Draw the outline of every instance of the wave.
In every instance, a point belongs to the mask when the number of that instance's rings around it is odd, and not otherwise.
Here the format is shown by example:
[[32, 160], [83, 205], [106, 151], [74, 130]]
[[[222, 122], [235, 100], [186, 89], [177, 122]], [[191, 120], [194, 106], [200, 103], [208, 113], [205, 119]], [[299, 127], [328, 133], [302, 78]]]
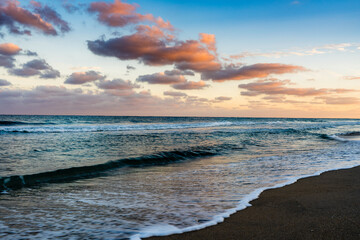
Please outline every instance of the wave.
[[26, 124], [26, 123], [18, 121], [0, 121], [0, 125], [17, 125]]
[[52, 125], [55, 123], [45, 122], [29, 122], [15, 121], [11, 121], [1, 120], [0, 122], [0, 126], [6, 126], [23, 125]]
[[192, 123], [170, 124], [131, 124], [117, 125], [113, 124], [93, 125], [64, 125], [50, 126], [32, 127], [28, 126], [24, 127], [4, 127], [0, 128], [0, 133], [4, 134], [15, 133], [52, 133], [75, 132], [92, 132], [115, 131], [120, 131], [143, 130], [166, 130], [177, 129], [198, 128], [202, 128], [224, 126], [229, 126], [233, 124], [230, 122], [201, 122], [199, 123]]
[[330, 135], [322, 134], [321, 137], [325, 139], [336, 140], [334, 141], [345, 142], [360, 142], [360, 132], [348, 132], [346, 133], [334, 135]]
[[[89, 124], [59, 124], [48, 122], [37, 122], [5, 121], [0, 121], [0, 134], [23, 133], [55, 133], [78, 132], [97, 132], [120, 131], [155, 130], [161, 130], [202, 128], [221, 127], [231, 126], [234, 127], [239, 127], [244, 131], [262, 132], [275, 133], [279, 131], [283, 131], [290, 134], [305, 130], [318, 130], [326, 128], [331, 128], [339, 126], [354, 125], [360, 125], [360, 121], [341, 121], [317, 122], [297, 121], [293, 122], [283, 121], [234, 121], [221, 120], [217, 121], [206, 121], [182, 123], [148, 123], [144, 122], [140, 123], [129, 123]], [[254, 126], [254, 128], [247, 127], [248, 129], [244, 129], [244, 126]]]
[[155, 154], [132, 158], [127, 158], [95, 165], [75, 167], [39, 173], [24, 175], [18, 175], [0, 178], [0, 192], [6, 190], [16, 190], [25, 187], [29, 187], [45, 183], [58, 183], [71, 181], [81, 179], [96, 177], [103, 174], [107, 171], [125, 167], [131, 167], [133, 168], [168, 164], [202, 157], [217, 155], [227, 149], [232, 149], [239, 150], [238, 146], [226, 144], [215, 146], [208, 146], [193, 148], [186, 150], [177, 150], [165, 152], [160, 152]]
[[343, 134], [341, 134], [341, 136], [350, 137], [356, 137], [360, 136], [360, 132], [356, 131], [357, 132], [350, 132]]

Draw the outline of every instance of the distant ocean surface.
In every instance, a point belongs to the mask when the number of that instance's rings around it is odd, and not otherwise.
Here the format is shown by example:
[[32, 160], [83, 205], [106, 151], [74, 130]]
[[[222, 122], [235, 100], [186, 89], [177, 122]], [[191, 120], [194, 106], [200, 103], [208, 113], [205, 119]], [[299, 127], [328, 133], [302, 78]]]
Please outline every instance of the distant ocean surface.
[[326, 170], [351, 167], [360, 164], [360, 119], [292, 119], [270, 118], [203, 118], [181, 117], [116, 117], [94, 116], [0, 116], [0, 239], [54, 239], [58, 238], [75, 239], [136, 239], [161, 233], [167, 234], [191, 230], [215, 224], [231, 213], [242, 208], [263, 189], [284, 184], [305, 176], [317, 174]]

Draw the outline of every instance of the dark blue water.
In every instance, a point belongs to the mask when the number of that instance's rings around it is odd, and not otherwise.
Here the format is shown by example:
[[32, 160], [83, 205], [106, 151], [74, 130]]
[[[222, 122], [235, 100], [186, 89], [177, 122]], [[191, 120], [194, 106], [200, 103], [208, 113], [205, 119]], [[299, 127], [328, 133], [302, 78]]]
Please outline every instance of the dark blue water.
[[115, 117], [93, 116], [0, 116], [0, 237], [6, 239], [32, 238], [37, 239], [70, 238], [123, 239], [162, 233], [179, 232], [217, 223], [221, 217], [239, 208], [239, 204], [257, 189], [269, 187], [294, 179], [326, 170], [359, 165], [360, 141], [360, 120], [328, 119], [213, 118], [165, 117]]

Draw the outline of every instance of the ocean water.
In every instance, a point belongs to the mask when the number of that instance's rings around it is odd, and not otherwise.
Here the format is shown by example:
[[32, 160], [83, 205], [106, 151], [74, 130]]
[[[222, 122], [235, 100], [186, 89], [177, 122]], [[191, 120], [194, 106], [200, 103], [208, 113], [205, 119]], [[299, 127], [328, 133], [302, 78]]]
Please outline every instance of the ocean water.
[[215, 224], [231, 213], [244, 207], [264, 189], [283, 185], [305, 176], [314, 175], [327, 170], [352, 167], [360, 164], [360, 119], [294, 119], [248, 118], [142, 117], [65, 116], [0, 116], [0, 239], [54, 239], [58, 238], [75, 239], [137, 239], [148, 236], [183, 232]]

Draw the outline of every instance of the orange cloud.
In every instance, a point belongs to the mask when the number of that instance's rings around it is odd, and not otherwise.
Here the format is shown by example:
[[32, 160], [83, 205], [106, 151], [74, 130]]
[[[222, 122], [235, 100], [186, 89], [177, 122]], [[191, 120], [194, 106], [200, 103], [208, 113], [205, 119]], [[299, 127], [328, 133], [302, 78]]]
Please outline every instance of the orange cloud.
[[215, 35], [213, 34], [200, 33], [200, 42], [201, 42], [207, 45], [209, 50], [211, 50], [215, 52], [216, 52], [216, 42]]
[[170, 41], [174, 39], [175, 37], [176, 36], [166, 33], [160, 28], [158, 26], [138, 25], [136, 28], [137, 32], [140, 34], [153, 38], [165, 39], [168, 41]]
[[153, 21], [161, 28], [166, 29], [171, 31], [175, 30], [174, 29], [170, 22], [169, 21], [165, 21], [160, 17], [157, 18]]
[[182, 41], [171, 41], [166, 37], [162, 37], [160, 32], [156, 34], [152, 31], [145, 31], [142, 27], [134, 34], [106, 40], [101, 39], [93, 41], [88, 41], [88, 48], [94, 53], [98, 55], [116, 57], [121, 60], [126, 60], [137, 59], [148, 65], [168, 65], [175, 64], [178, 69], [185, 70], [189, 69], [196, 71], [214, 71], [220, 69], [220, 64], [217, 60], [215, 55], [209, 52], [209, 49], [198, 41], [194, 40]]
[[275, 63], [260, 63], [256, 64], [240, 67], [230, 66], [220, 70], [214, 71], [210, 71], [202, 73], [202, 79], [205, 80], [221, 81], [232, 80], [243, 80], [257, 78], [263, 78], [273, 74], [279, 74], [292, 73], [307, 70], [303, 67], [294, 65], [290, 65]]
[[[147, 65], [170, 65], [175, 64], [176, 68], [183, 70], [193, 70], [198, 72], [219, 70], [221, 66], [217, 59], [215, 43], [215, 36], [210, 34], [200, 33], [200, 40], [192, 40], [182, 41], [177, 39], [173, 34], [174, 27], [169, 23], [165, 21], [160, 17], [156, 18], [151, 14], [142, 15], [136, 12], [138, 6], [136, 5], [125, 3], [120, 0], [116, 0], [112, 3], [102, 2], [92, 2], [88, 10], [98, 14], [98, 20], [107, 25], [113, 27], [122, 27], [131, 24], [137, 24], [135, 33], [107, 40], [101, 39], [93, 41], [88, 41], [88, 46], [89, 50], [98, 55], [116, 57], [121, 60], [130, 60], [137, 59]], [[156, 25], [143, 25], [144, 22], [154, 23]]]
[[98, 2], [93, 2], [88, 9], [89, 12], [98, 13], [98, 20], [106, 25], [113, 27], [122, 27], [130, 24], [134, 24], [146, 21], [148, 21], [156, 23], [158, 27], [170, 30], [174, 29], [169, 22], [165, 22], [161, 17], [156, 18], [151, 14], [147, 14], [143, 15], [136, 12], [137, 6], [131, 4], [125, 3], [120, 0], [115, 0], [114, 3]]
[[2, 43], [4, 44], [0, 44], [0, 54], [5, 55], [15, 55], [21, 51], [21, 48], [18, 46], [12, 43]]

